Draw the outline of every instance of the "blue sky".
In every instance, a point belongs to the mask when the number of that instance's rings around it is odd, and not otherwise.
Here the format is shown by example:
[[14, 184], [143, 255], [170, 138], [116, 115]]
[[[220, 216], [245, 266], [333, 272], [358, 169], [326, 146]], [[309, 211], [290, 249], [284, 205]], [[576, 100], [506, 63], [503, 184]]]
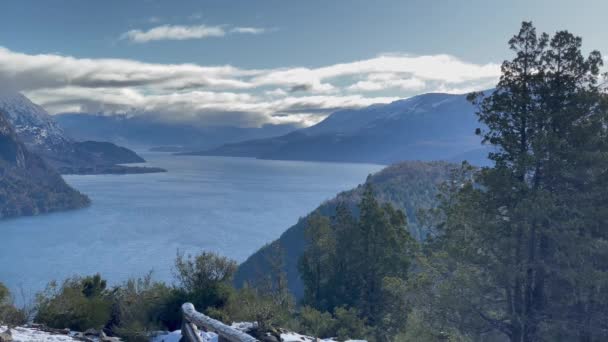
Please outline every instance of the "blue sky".
[[378, 102], [386, 102], [428, 91], [462, 92], [491, 86], [498, 76], [498, 64], [510, 56], [505, 41], [518, 30], [521, 20], [532, 20], [540, 31], [552, 32], [564, 28], [584, 37], [585, 48], [605, 50], [608, 41], [604, 15], [608, 10], [607, 1], [476, 1], [345, 0], [341, 1], [291, 0], [143, 1], [5, 0], [0, 3], [0, 82], [24, 93], [53, 113], [69, 111], [142, 114], [153, 112], [169, 119], [186, 120], [204, 124], [233, 124], [243, 126], [285, 122], [314, 123], [332, 111], [343, 107], [359, 107]]

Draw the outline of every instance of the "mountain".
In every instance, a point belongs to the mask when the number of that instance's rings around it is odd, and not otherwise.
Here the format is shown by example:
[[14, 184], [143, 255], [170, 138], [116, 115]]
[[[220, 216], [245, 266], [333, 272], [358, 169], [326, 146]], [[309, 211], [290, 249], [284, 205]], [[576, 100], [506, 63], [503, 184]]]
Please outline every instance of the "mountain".
[[152, 147], [156, 150], [165, 151], [188, 151], [213, 148], [224, 144], [282, 135], [299, 128], [291, 124], [275, 125], [267, 125], [257, 128], [245, 128], [225, 126], [218, 126], [206, 127], [195, 125], [189, 122], [169, 122], [161, 120], [156, 116], [150, 114], [130, 115], [113, 115], [69, 113], [55, 115], [56, 120], [61, 128], [71, 136], [77, 139], [91, 139], [107, 141], [119, 144], [125, 144], [129, 146]]
[[485, 164], [486, 160], [487, 150], [481, 146], [479, 137], [474, 134], [476, 128], [480, 126], [474, 113], [475, 109], [466, 99], [466, 95], [459, 95], [436, 93], [429, 93], [387, 104], [377, 104], [361, 109], [336, 111], [318, 124], [279, 137], [253, 140], [221, 146], [217, 148], [187, 154], [255, 157], [265, 159], [304, 160], [350, 162], [362, 162], [388, 164], [403, 160], [438, 160], [457, 161], [461, 157], [465, 157], [473, 164]]
[[[392, 165], [369, 177], [366, 181], [372, 184], [375, 190], [377, 198], [382, 202], [388, 202], [401, 209], [405, 212], [408, 218], [408, 227], [413, 236], [420, 240], [426, 238], [426, 232], [418, 223], [416, 217], [417, 210], [434, 206], [436, 202], [437, 186], [449, 178], [450, 172], [456, 165], [445, 162], [430, 162], [410, 161]], [[356, 205], [360, 200], [363, 189], [361, 185], [356, 188], [339, 194], [334, 198], [322, 204], [310, 214], [285, 231], [278, 239], [260, 249], [239, 266], [235, 279], [235, 285], [240, 286], [247, 282], [251, 284], [255, 283], [269, 274], [282, 257], [283, 269], [286, 273], [290, 290], [299, 298], [303, 293], [303, 286], [297, 268], [297, 263], [305, 248], [305, 229], [307, 218], [314, 213], [330, 216], [334, 215], [337, 204], [341, 202], [348, 204], [355, 214], [357, 211]]]
[[17, 135], [27, 148], [41, 156], [52, 166], [63, 174], [127, 173], [156, 172], [164, 170], [158, 168], [128, 167], [117, 164], [136, 163], [141, 163], [146, 161], [131, 150], [107, 142], [85, 141], [76, 141], [66, 134], [49, 114], [41, 107], [35, 104], [22, 94], [18, 93], [1, 93], [0, 98], [0, 111], [6, 113], [7, 118], [14, 128]]
[[68, 186], [57, 172], [52, 168], [40, 157], [28, 151], [23, 143], [19, 140], [15, 131], [7, 118], [0, 111], [0, 219], [10, 217], [26, 215], [32, 215], [61, 210], [80, 208], [89, 205], [89, 198]]

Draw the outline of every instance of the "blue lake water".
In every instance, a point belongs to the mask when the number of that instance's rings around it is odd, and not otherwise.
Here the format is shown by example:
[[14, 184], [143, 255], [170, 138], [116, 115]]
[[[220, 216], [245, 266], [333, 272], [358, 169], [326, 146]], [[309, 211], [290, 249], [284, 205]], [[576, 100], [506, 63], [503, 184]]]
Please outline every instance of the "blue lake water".
[[282, 232], [325, 200], [332, 198], [335, 194], [364, 182], [366, 176], [381, 169], [379, 165], [260, 160], [244, 158], [177, 156], [161, 153], [142, 153], [149, 165], [166, 168], [169, 172], [156, 174], [126, 175], [66, 176], [66, 181], [92, 199], [93, 204], [87, 209], [0, 221], [0, 280], [17, 293], [24, 292], [27, 302], [52, 279], [60, 280], [73, 275], [86, 275], [98, 272], [113, 284], [152, 271], [155, 278], [168, 281], [172, 280], [172, 265], [177, 252], [194, 253], [205, 250], [217, 252], [241, 262], [265, 244], [279, 237]]

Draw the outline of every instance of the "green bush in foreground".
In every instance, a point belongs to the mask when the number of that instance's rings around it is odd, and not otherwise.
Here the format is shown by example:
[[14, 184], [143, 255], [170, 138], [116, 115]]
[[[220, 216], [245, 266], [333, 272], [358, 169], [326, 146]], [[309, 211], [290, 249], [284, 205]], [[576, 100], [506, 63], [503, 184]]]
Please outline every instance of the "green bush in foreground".
[[74, 330], [83, 331], [90, 328], [101, 329], [110, 321], [112, 310], [112, 300], [110, 294], [106, 288], [106, 282], [98, 275], [83, 278], [79, 277], [75, 277], [65, 280], [60, 287], [56, 282], [51, 282], [44, 292], [38, 294], [36, 301], [37, 313], [35, 317], [35, 321], [46, 325], [53, 328], [69, 328]]
[[4, 284], [0, 283], [0, 324], [5, 324], [11, 326], [16, 325], [20, 325], [26, 323], [28, 317], [27, 313], [25, 309], [19, 309], [15, 307], [13, 303], [11, 294], [7, 287]]

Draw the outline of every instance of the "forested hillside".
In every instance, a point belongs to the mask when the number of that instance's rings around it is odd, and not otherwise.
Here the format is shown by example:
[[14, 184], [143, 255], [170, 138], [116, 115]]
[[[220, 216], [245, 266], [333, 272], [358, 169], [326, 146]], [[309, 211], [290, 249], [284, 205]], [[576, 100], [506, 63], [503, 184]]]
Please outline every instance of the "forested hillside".
[[[444, 162], [404, 162], [390, 166], [371, 176], [366, 180], [366, 184], [373, 185], [376, 196], [380, 202], [389, 203], [404, 211], [407, 217], [409, 230], [414, 237], [420, 240], [424, 238], [427, 232], [418, 224], [416, 212], [420, 209], [427, 209], [436, 205], [437, 186], [448, 179], [450, 172], [456, 165]], [[236, 286], [240, 286], [245, 282], [252, 283], [274, 269], [277, 264], [281, 264], [287, 275], [289, 288], [299, 297], [303, 294], [303, 289], [297, 268], [298, 260], [305, 248], [305, 230], [307, 219], [316, 214], [331, 216], [335, 215], [337, 204], [344, 203], [357, 214], [358, 205], [365, 186], [361, 185], [356, 188], [339, 194], [334, 198], [322, 204], [312, 213], [285, 231], [280, 238], [259, 250], [240, 265], [235, 277]]]

